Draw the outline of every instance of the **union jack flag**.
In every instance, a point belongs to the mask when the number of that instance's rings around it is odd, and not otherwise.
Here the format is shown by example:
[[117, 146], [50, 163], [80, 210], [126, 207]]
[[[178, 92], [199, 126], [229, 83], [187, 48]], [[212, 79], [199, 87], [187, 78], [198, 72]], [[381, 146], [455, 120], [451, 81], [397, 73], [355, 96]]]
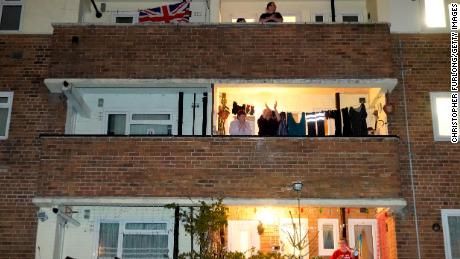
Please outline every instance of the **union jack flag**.
[[190, 6], [190, 1], [185, 1], [183, 2], [169, 5], [165, 5], [158, 7], [139, 11], [139, 23], [188, 23], [191, 15]]

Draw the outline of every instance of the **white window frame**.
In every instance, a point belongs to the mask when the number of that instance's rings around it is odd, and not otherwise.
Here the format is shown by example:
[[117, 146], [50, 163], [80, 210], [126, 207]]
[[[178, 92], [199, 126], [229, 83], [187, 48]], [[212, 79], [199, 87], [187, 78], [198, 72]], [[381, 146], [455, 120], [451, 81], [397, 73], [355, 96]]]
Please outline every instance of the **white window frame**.
[[[172, 259], [173, 247], [172, 224], [173, 223], [163, 220], [148, 221], [142, 220], [97, 220], [96, 224], [94, 236], [95, 236], [93, 244], [93, 259], [97, 259], [99, 255], [98, 254], [98, 250], [100, 231], [100, 227], [101, 223], [115, 223], [119, 224], [118, 242], [117, 253], [117, 257], [122, 258], [123, 248], [123, 234], [134, 234], [132, 235], [140, 234], [148, 234], [152, 235], [157, 234], [164, 234], [168, 235], [168, 257]], [[166, 224], [166, 230], [126, 230], [125, 227], [127, 223], [161, 223]]]
[[[339, 235], [339, 221], [338, 219], [328, 218], [319, 218], [318, 221], [318, 232], [319, 230], [318, 239], [318, 251], [320, 256], [331, 256], [338, 247]], [[324, 248], [323, 235], [323, 226], [325, 225], [332, 225], [333, 227], [333, 236], [334, 248], [332, 249], [326, 249]]]
[[[313, 13], [313, 15], [311, 17], [311, 22], [314, 23], [324, 23], [329, 22], [329, 19], [330, 15], [326, 13]], [[323, 21], [321, 22], [316, 22], [316, 16], [321, 16], [323, 17]]]
[[[440, 135], [438, 125], [439, 127], [439, 121], [437, 111], [437, 98], [451, 98], [451, 93], [449, 92], [430, 92], [430, 101], [431, 105], [432, 121], [434, 140], [437, 141], [450, 141], [451, 136], [450, 135], [444, 136], [446, 135]], [[445, 111], [448, 112], [450, 111]]]
[[361, 23], [363, 22], [362, 15], [358, 13], [341, 13], [338, 15], [339, 21], [340, 22], [344, 23], [343, 18], [343, 16], [356, 16], [358, 17], [358, 21], [356, 22], [345, 22], [348, 23]]
[[355, 245], [355, 236], [354, 229], [356, 225], [370, 225], [372, 229], [373, 241], [373, 246], [374, 254], [375, 258], [378, 258], [378, 254], [377, 243], [378, 235], [377, 220], [375, 219], [349, 219], [348, 222], [349, 238], [350, 236], [349, 242], [352, 249], [356, 248]]
[[121, 17], [131, 17], [133, 18], [133, 22], [130, 24], [137, 24], [139, 19], [139, 13], [137, 12], [117, 12], [112, 14], [112, 22], [115, 24], [129, 24], [127, 23], [116, 23], [116, 18]]
[[0, 136], [0, 140], [4, 140], [8, 139], [10, 125], [11, 119], [12, 110], [13, 98], [13, 92], [0, 92], [0, 97], [4, 97], [8, 98], [8, 102], [6, 103], [0, 103], [0, 108], [6, 108], [8, 109], [8, 113], [6, 123], [5, 134], [4, 136]]
[[456, 216], [460, 217], [460, 209], [443, 209], [442, 211], [441, 209], [442, 221], [443, 231], [445, 251], [445, 255], [446, 259], [452, 259], [450, 239], [450, 236], [448, 222], [448, 217], [451, 216]]
[[18, 30], [0, 30], [0, 32], [5, 33], [18, 32], [22, 30], [23, 20], [24, 4], [24, 0], [8, 1], [4, 0], [0, 0], [0, 23], [1, 21], [3, 9], [3, 6], [21, 6], [21, 10], [19, 26]]
[[[125, 135], [131, 135], [130, 128], [130, 124], [148, 124], [152, 123], [164, 125], [171, 125], [172, 127], [171, 131], [171, 135], [177, 135], [177, 125], [176, 112], [169, 110], [142, 111], [128, 111], [110, 110], [104, 112], [103, 134], [107, 134], [108, 124], [108, 118], [109, 114], [126, 114]], [[157, 120], [153, 121], [147, 120], [132, 120], [132, 114], [170, 114], [170, 120]]]

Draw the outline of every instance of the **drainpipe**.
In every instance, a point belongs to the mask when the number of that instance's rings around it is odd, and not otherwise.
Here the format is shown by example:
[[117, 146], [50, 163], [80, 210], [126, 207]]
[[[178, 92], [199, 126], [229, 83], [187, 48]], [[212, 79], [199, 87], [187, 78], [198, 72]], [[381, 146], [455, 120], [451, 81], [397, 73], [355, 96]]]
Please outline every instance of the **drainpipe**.
[[335, 4], [335, 0], [331, 0], [331, 14], [332, 22], [336, 22], [336, 17]]
[[408, 122], [407, 97], [406, 99], [405, 75], [405, 70], [403, 52], [403, 43], [399, 38], [399, 47], [400, 69], [402, 83], [403, 93], [404, 110], [406, 129], [407, 145], [408, 151], [409, 169], [409, 173], [411, 185], [413, 204], [414, 218], [416, 234], [417, 254], [417, 259], [421, 259], [421, 251], [420, 246], [419, 229], [417, 212], [416, 199], [416, 194], [414, 180], [413, 172], [412, 151], [410, 138], [410, 134]]

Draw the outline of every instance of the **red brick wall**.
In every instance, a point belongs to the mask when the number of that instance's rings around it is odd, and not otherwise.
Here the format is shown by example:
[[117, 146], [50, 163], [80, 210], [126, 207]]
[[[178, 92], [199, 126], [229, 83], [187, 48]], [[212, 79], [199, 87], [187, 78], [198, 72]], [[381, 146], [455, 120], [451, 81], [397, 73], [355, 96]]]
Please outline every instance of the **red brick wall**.
[[[34, 257], [35, 238], [36, 232], [35, 207], [30, 200], [36, 195], [39, 166], [39, 152], [40, 146], [38, 135], [42, 132], [62, 132], [65, 113], [63, 103], [55, 96], [50, 95], [42, 82], [48, 71], [50, 48], [49, 50], [50, 36], [0, 35], [0, 91], [14, 91], [12, 116], [8, 140], [0, 140], [0, 258], [14, 258], [21, 259]], [[22, 59], [13, 59], [11, 55], [15, 52], [22, 53]]]
[[[145, 26], [55, 26], [52, 42], [53, 48], [50, 75], [56, 78], [68, 77], [87, 78], [386, 78], [392, 74], [391, 52], [391, 41], [388, 24], [367, 24], [307, 25], [279, 24], [277, 25], [250, 25], [240, 26], [230, 25], [172, 26], [165, 25]], [[80, 36], [80, 43], [72, 45], [72, 36]]]
[[398, 167], [398, 138], [367, 138], [359, 139], [339, 138], [317, 139], [295, 138], [270, 138], [266, 139], [244, 138], [154, 138], [124, 137], [44, 137], [41, 156], [42, 183], [39, 195], [48, 196], [146, 196], [217, 197], [291, 198], [290, 185], [298, 179], [307, 184], [302, 197], [315, 198], [400, 198], [400, 191]]
[[[431, 107], [429, 96], [429, 91], [450, 91], [450, 85], [449, 69], [450, 65], [449, 53], [450, 47], [449, 34], [420, 34], [418, 35], [393, 35], [395, 75], [399, 76], [399, 39], [403, 44], [403, 57], [404, 65], [407, 70], [405, 82], [407, 97], [410, 138], [412, 148], [414, 181], [416, 186], [416, 202], [418, 211], [420, 229], [422, 258], [444, 258], [443, 232], [433, 232], [431, 228], [433, 223], [441, 223], [441, 209], [460, 209], [460, 178], [458, 172], [458, 161], [460, 161], [460, 145], [455, 145], [448, 142], [433, 142], [432, 120]], [[400, 155], [402, 191], [409, 204], [403, 215], [399, 216], [396, 222], [398, 241], [398, 259], [416, 259], [416, 239], [413, 218], [413, 206], [408, 164], [407, 137], [405, 129], [403, 100], [402, 95], [402, 82], [400, 77], [400, 83], [393, 92], [392, 97], [397, 105], [397, 113], [391, 117], [390, 126], [391, 131], [401, 137], [400, 148]]]

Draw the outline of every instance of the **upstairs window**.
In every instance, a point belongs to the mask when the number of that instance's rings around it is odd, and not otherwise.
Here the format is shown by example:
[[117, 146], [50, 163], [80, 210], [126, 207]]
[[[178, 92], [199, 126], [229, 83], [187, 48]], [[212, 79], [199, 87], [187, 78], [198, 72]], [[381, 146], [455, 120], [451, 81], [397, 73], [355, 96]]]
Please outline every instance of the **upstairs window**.
[[342, 22], [359, 22], [359, 15], [355, 14], [343, 14], [342, 17]]
[[20, 28], [21, 16], [23, 5], [23, 1], [21, 0], [0, 0], [0, 30], [13, 31], [18, 31]]
[[427, 27], [432, 28], [445, 28], [446, 26], [446, 12], [444, 0], [425, 0], [425, 22]]
[[325, 21], [324, 19], [324, 15], [320, 14], [316, 14], [318, 15], [315, 15], [315, 19], [314, 21], [318, 23], [321, 23]]
[[451, 97], [449, 92], [434, 92], [430, 93], [433, 128], [434, 137], [435, 141], [446, 141], [450, 140], [450, 132], [451, 118], [450, 114], [451, 106]]
[[116, 24], [136, 24], [138, 21], [138, 13], [126, 12], [120, 12], [113, 14], [113, 22]]
[[0, 139], [6, 139], [8, 138], [8, 134], [11, 115], [13, 94], [12, 92], [0, 92]]

